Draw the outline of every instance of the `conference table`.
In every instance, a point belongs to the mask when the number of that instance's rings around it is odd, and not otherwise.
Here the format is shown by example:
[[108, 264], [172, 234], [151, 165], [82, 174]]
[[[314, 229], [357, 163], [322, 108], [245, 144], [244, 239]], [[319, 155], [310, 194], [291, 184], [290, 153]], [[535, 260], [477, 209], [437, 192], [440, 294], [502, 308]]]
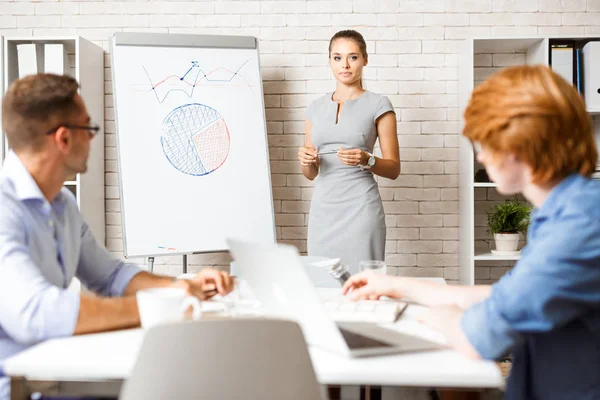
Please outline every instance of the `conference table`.
[[[118, 396], [122, 384], [127, 378], [134, 365], [145, 334], [142, 328], [48, 340], [4, 361], [4, 373], [11, 378], [11, 400], [27, 400], [30, 394], [37, 392], [52, 396]], [[318, 380], [323, 385], [355, 385], [442, 388], [504, 388], [504, 380], [495, 362], [469, 359], [455, 351], [448, 349], [407, 354], [349, 359], [317, 347], [310, 347], [309, 350]], [[394, 324], [381, 325], [387, 328], [444, 343], [443, 339], [439, 334], [420, 324], [417, 319], [427, 308], [411, 303]], [[319, 291], [323, 297], [330, 298], [340, 295], [338, 289], [320, 287]]]

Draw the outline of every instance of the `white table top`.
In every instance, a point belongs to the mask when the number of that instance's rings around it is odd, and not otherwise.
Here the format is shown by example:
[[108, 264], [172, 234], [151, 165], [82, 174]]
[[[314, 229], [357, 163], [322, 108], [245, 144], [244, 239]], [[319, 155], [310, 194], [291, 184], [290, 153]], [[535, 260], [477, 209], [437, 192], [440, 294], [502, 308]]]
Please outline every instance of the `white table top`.
[[[311, 347], [310, 352], [318, 379], [323, 384], [348, 384], [359, 385], [449, 387], [477, 387], [500, 388], [505, 385], [499, 369], [494, 362], [471, 360], [452, 350], [434, 351], [408, 354], [350, 359], [319, 348]], [[5, 374], [13, 376], [22, 376], [32, 380], [75, 381], [98, 381], [127, 378], [134, 364], [144, 336], [144, 329], [120, 331], [50, 340], [33, 347], [5, 361], [3, 366]], [[410, 305], [402, 315], [398, 322], [385, 326], [395, 330], [421, 336], [438, 342], [443, 340], [438, 334], [418, 323], [415, 318], [426, 309], [420, 306]], [[326, 297], [330, 297], [333, 292], [329, 289], [319, 289]]]
[[[470, 359], [453, 350], [443, 350], [383, 356], [360, 358], [348, 358], [340, 356], [319, 348], [311, 347], [310, 351], [313, 364], [319, 381], [324, 384], [398, 386], [447, 387], [491, 388], [504, 388], [504, 382], [499, 369], [494, 362]], [[396, 323], [382, 326], [404, 333], [422, 337], [440, 343], [445, 343], [442, 336], [417, 322], [417, 317], [427, 308], [411, 304], [403, 313]]]

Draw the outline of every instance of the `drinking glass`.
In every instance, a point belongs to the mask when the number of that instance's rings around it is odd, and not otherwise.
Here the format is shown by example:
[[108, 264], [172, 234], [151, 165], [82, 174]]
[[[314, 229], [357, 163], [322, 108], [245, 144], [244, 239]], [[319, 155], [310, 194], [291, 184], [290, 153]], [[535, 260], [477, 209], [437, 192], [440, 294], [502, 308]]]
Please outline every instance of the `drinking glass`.
[[372, 271], [373, 273], [382, 274], [386, 274], [386, 264], [384, 261], [376, 260], [364, 260], [359, 262], [359, 270], [360, 272], [367, 271]]

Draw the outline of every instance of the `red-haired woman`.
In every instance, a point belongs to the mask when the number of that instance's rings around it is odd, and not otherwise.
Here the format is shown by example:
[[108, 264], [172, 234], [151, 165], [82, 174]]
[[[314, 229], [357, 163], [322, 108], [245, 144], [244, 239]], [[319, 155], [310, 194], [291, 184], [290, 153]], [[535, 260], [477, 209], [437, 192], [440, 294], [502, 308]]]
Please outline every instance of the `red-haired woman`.
[[360, 274], [350, 278], [344, 288], [345, 293], [352, 288], [354, 298], [406, 297], [432, 307], [423, 322], [443, 333], [451, 345], [468, 356], [496, 359], [511, 351], [513, 361], [506, 399], [600, 399], [600, 212], [600, 182], [589, 179], [596, 166], [598, 156], [589, 117], [583, 100], [572, 86], [546, 66], [523, 66], [506, 69], [494, 75], [475, 89], [464, 116], [466, 122], [463, 134], [472, 142], [479, 162], [483, 164], [500, 193], [509, 195], [520, 193], [535, 206], [528, 232], [528, 243], [515, 267], [494, 285], [467, 287], [445, 286], [404, 278]]

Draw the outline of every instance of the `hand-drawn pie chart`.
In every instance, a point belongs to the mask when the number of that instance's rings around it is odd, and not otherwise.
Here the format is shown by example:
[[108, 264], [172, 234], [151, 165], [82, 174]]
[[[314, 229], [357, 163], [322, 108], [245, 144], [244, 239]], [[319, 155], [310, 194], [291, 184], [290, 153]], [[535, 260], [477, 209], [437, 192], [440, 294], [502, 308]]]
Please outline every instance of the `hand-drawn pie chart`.
[[161, 142], [164, 153], [169, 162], [179, 171], [186, 174], [197, 176], [207, 175], [222, 166], [228, 157], [230, 146], [230, 137], [226, 123], [217, 110], [205, 105], [196, 103], [180, 106], [169, 113], [163, 120]]

